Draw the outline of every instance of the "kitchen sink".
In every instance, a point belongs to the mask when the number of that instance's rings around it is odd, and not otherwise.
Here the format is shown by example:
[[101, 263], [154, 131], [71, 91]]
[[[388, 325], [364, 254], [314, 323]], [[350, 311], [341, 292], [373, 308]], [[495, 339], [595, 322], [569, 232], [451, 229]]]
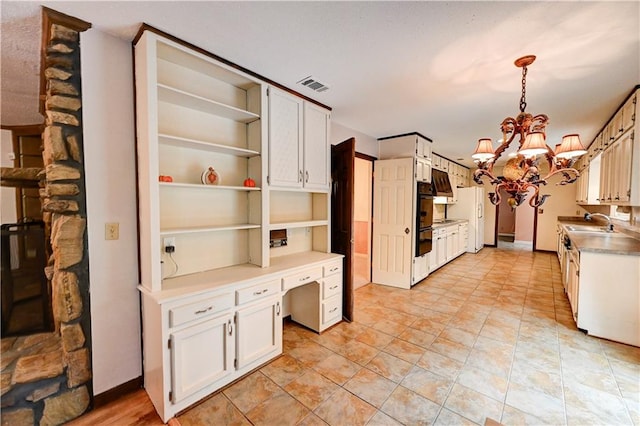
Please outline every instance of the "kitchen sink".
[[593, 226], [583, 225], [570, 225], [565, 227], [568, 231], [577, 233], [577, 234], [585, 236], [595, 236], [617, 238], [627, 238], [628, 236], [623, 233], [611, 231], [608, 231], [606, 227]]
[[608, 233], [610, 234], [615, 232], [609, 231], [608, 231], [606, 227], [595, 226], [585, 225], [569, 225], [565, 227], [567, 228], [567, 230], [574, 232], [579, 232], [602, 233]]

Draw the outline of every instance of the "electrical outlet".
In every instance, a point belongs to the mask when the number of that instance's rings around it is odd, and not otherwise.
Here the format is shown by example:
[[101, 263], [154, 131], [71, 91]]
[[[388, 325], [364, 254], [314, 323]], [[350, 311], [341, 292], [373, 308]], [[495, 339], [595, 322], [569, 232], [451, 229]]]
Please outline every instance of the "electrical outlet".
[[165, 248], [169, 246], [173, 246], [175, 250], [176, 245], [175, 242], [175, 237], [165, 237], [163, 241], [163, 244]]
[[119, 223], [105, 223], [105, 240], [118, 240], [119, 238]]

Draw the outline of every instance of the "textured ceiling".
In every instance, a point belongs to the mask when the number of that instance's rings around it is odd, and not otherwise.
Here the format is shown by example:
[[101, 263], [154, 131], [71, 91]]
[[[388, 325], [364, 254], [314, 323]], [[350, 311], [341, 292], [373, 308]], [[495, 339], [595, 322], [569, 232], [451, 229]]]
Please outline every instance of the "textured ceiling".
[[[504, 117], [518, 114], [521, 73], [513, 64], [514, 59], [530, 53], [539, 57], [529, 69], [527, 83], [527, 112], [549, 114], [548, 144], [556, 144], [564, 133], [579, 133], [588, 144], [640, 79], [640, 2], [265, 2], [107, 2], [77, 1], [73, 2], [43, 2], [46, 6], [92, 23], [94, 29], [130, 41], [143, 21], [333, 107], [333, 121], [376, 138], [415, 130], [433, 139], [435, 151], [471, 166], [470, 155], [479, 137], [500, 138], [499, 124]], [[39, 27], [39, 2], [2, 2], [2, 125], [9, 113], [22, 111], [21, 94], [38, 82], [29, 53], [38, 51], [39, 35], [32, 34], [27, 26]], [[331, 87], [327, 92], [318, 94], [295, 84], [309, 74]], [[35, 83], [16, 82], [26, 77], [35, 78]]]

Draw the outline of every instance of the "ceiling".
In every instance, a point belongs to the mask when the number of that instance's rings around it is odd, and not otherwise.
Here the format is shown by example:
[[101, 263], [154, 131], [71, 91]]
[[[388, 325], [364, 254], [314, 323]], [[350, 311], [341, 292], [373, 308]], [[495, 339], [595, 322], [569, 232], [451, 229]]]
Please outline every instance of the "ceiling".
[[[566, 133], [579, 133], [587, 146], [640, 79], [640, 2], [505, 2], [501, 1], [405, 2], [317, 2], [127, 1], [13, 2], [3, 0], [0, 6], [2, 17], [2, 125], [30, 124], [36, 121], [40, 32], [40, 4], [92, 23], [94, 28], [131, 42], [142, 21], [333, 107], [333, 121], [375, 138], [416, 131], [434, 140], [434, 151], [469, 166], [476, 141], [481, 137], [501, 138], [499, 125], [503, 118], [517, 115], [521, 91], [521, 70], [512, 64], [516, 58], [529, 54], [537, 55], [537, 61], [529, 67], [527, 79], [527, 112], [548, 114], [550, 121], [546, 136], [551, 147]], [[310, 75], [331, 88], [320, 94], [295, 83]]]

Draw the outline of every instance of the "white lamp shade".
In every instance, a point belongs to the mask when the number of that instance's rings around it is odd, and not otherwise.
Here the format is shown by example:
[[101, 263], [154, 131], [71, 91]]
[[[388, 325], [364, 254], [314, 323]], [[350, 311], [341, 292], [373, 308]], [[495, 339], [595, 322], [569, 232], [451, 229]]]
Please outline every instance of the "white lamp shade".
[[530, 132], [525, 138], [525, 140], [518, 152], [520, 154], [526, 157], [534, 156], [548, 152], [548, 148], [545, 141], [545, 137], [544, 133], [540, 132]]
[[579, 135], [575, 134], [570, 134], [563, 137], [560, 145], [556, 149], [556, 157], [561, 158], [572, 158], [581, 156], [587, 152], [582, 144], [580, 140]]
[[472, 158], [477, 159], [483, 161], [487, 161], [495, 156], [492, 145], [492, 142], [490, 138], [484, 138], [479, 140], [475, 151], [472, 155]]

